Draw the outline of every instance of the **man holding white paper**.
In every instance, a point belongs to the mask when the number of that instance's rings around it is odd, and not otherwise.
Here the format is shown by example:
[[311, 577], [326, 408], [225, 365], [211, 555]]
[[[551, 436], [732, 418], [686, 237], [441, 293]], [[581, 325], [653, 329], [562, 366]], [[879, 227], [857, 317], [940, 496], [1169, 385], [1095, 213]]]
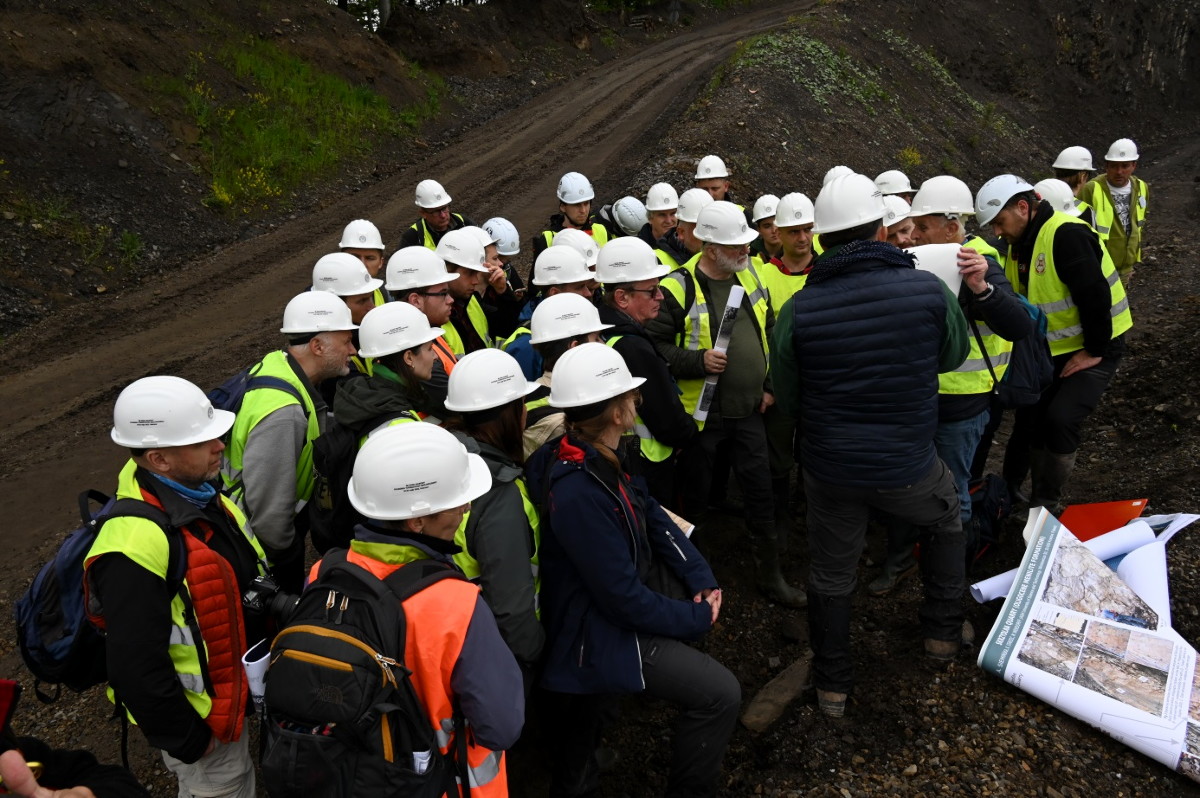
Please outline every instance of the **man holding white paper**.
[[852, 174], [830, 180], [815, 202], [815, 228], [827, 248], [814, 264], [805, 286], [784, 305], [772, 337], [771, 370], [780, 405], [798, 418], [802, 434], [801, 457], [807, 501], [810, 556], [808, 603], [814, 686], [822, 713], [841, 717], [854, 682], [850, 635], [851, 602], [870, 512], [886, 511], [919, 527], [925, 597], [919, 612], [926, 654], [943, 661], [956, 657], [963, 637], [964, 545], [957, 492], [948, 469], [937, 457], [933, 442], [937, 424], [937, 374], [959, 367], [968, 352], [966, 323], [955, 296], [935, 275], [914, 269], [913, 257], [886, 243], [885, 210], [880, 191], [868, 177]]
[[[763, 413], [774, 401], [767, 373], [768, 341], [774, 321], [766, 289], [751, 263], [748, 245], [757, 235], [736, 205], [718, 200], [700, 210], [694, 232], [702, 244], [701, 252], [661, 281], [664, 297], [658, 317], [646, 323], [646, 329], [677, 380], [685, 410], [697, 418], [700, 431], [695, 442], [681, 458], [680, 484], [684, 490], [684, 514], [694, 519], [704, 512], [717, 447], [725, 442], [729, 445], [732, 469], [742, 491], [760, 590], [771, 599], [786, 606], [803, 606], [804, 594], [787, 584], [780, 571]], [[716, 375], [716, 390], [705, 391], [705, 380]], [[728, 334], [727, 351], [717, 343]]]

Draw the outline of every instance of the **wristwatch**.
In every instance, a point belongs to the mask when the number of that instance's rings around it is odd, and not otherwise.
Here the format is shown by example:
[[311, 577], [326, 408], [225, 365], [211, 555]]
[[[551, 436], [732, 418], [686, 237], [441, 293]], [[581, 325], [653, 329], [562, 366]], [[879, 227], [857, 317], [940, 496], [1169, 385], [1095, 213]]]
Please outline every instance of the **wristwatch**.
[[982, 301], [990, 298], [994, 291], [994, 286], [989, 283], [985, 283], [986, 289], [979, 293], [973, 293], [974, 299], [978, 301]]

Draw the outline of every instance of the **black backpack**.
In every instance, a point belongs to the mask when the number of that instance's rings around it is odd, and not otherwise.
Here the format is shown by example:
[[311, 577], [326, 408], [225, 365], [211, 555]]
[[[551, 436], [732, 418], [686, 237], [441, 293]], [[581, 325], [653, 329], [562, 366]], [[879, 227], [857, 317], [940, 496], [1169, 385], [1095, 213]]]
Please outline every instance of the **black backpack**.
[[334, 548], [347, 548], [352, 539], [354, 527], [365, 519], [349, 501], [348, 488], [362, 435], [397, 416], [396, 412], [378, 416], [360, 425], [352, 426], [340, 423], [334, 418], [330, 419], [324, 432], [313, 441], [314, 491], [306, 506], [312, 543], [315, 549], [322, 554]]
[[[452, 567], [429, 559], [406, 564], [383, 581], [346, 559], [346, 550], [329, 551], [321, 564], [317, 579], [306, 588], [286, 628], [273, 639], [265, 691], [263, 774], [270, 796], [437, 798], [458, 793], [454, 758], [442, 755], [405, 663], [406, 617], [400, 602], [439, 580], [464, 577]], [[456, 712], [455, 723], [460, 743], [466, 738]]]
[[[57, 699], [63, 685], [78, 692], [107, 681], [105, 637], [88, 619], [84, 596], [84, 561], [104, 523], [116, 517], [137, 517], [151, 521], [163, 528], [169, 542], [168, 585], [171, 592], [178, 591], [183, 583], [186, 561], [183, 542], [163, 511], [146, 502], [130, 498], [114, 499], [98, 491], [88, 490], [79, 495], [81, 526], [68, 534], [51, 560], [43, 565], [30, 586], [15, 604], [17, 637], [24, 662], [35, 678], [35, 695], [46, 704]], [[52, 696], [40, 690], [43, 683], [56, 686]], [[93, 503], [101, 506], [93, 512]]]
[[972, 514], [968, 529], [964, 530], [967, 537], [966, 553], [968, 570], [993, 551], [999, 543], [1004, 521], [1011, 515], [1012, 503], [1007, 483], [1000, 475], [988, 474], [981, 479], [972, 481], [969, 486]]
[[1002, 407], [1010, 409], [1036, 405], [1043, 392], [1049, 388], [1054, 376], [1054, 366], [1047, 338], [1048, 320], [1045, 312], [1028, 301], [1024, 296], [1017, 294], [1017, 298], [1034, 321], [1036, 327], [1030, 334], [1013, 343], [1009, 365], [1003, 378], [998, 380], [976, 324], [969, 323], [994, 383], [993, 391]]

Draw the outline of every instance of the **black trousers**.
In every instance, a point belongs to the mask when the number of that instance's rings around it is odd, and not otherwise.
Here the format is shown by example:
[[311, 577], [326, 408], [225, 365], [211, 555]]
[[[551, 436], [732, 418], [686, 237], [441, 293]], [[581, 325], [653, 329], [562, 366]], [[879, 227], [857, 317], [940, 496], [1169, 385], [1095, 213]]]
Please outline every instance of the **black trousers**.
[[[646, 695], [664, 700], [680, 708], [674, 724], [670, 775], [665, 795], [669, 798], [706, 798], [716, 795], [723, 758], [738, 718], [741, 696], [740, 685], [730, 671], [714, 659], [678, 640], [639, 634]], [[598, 795], [599, 781], [595, 753], [614, 695], [572, 695], [552, 693], [555, 736], [550, 798], [577, 798]]]
[[743, 497], [746, 525], [753, 534], [768, 533], [773, 529], [774, 513], [766, 432], [763, 415], [755, 413], [748, 417], [732, 419], [711, 415], [691, 446], [680, 454], [679, 479], [684, 501], [684, 513], [691, 521], [701, 518], [707, 508], [714, 464], [719, 446], [725, 443], [729, 448], [729, 460]]
[[841, 486], [821, 481], [804, 469], [810, 554], [809, 595], [809, 617], [814, 655], [814, 685], [821, 690], [848, 693], [854, 682], [849, 630], [849, 599], [857, 580], [857, 565], [864, 546], [868, 519], [872, 510], [883, 511], [918, 528], [921, 551], [920, 567], [924, 586], [924, 599], [918, 613], [924, 637], [937, 640], [959, 640], [964, 617], [961, 602], [965, 587], [965, 537], [961, 525], [958, 492], [950, 472], [941, 460], [936, 460], [931, 470], [912, 485], [886, 489]]

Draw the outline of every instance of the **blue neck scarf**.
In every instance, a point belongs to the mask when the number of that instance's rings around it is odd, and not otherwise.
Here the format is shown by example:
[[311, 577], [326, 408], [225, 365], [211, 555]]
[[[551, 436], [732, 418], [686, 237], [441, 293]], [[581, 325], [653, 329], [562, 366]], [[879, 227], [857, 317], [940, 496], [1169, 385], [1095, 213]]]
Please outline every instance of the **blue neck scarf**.
[[204, 483], [198, 488], [190, 488], [155, 472], [155, 477], [174, 491], [191, 504], [201, 508], [205, 507], [215, 497], [217, 492], [215, 487], [209, 483]]

